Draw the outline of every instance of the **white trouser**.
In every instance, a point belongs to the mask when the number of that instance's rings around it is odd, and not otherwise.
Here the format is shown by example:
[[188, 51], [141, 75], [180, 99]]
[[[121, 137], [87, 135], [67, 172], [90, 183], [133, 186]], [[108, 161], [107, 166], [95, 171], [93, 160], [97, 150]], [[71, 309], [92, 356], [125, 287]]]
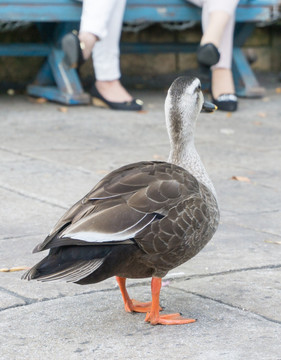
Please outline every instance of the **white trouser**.
[[235, 11], [239, 0], [190, 0], [188, 1], [202, 8], [202, 22], [203, 34], [207, 27], [209, 18], [209, 14], [215, 11], [223, 11], [227, 12], [230, 16], [229, 22], [228, 22], [223, 35], [221, 42], [219, 46], [220, 58], [219, 62], [211, 68], [226, 68], [230, 69], [232, 64], [233, 37], [234, 28], [235, 22]]
[[95, 45], [92, 54], [96, 79], [102, 81], [107, 81], [119, 79], [121, 75], [120, 68], [120, 54], [119, 45], [122, 28], [123, 18], [126, 2], [126, 0], [83, 0], [82, 12], [80, 28], [80, 31], [88, 32], [97, 36], [99, 40]]

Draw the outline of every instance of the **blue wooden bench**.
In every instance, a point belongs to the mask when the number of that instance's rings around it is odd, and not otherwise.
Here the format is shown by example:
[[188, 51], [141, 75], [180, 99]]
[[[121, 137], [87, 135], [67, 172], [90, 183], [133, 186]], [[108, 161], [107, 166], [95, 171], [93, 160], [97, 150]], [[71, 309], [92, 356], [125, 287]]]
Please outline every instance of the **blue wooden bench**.
[[[42, 35], [42, 43], [0, 44], [0, 56], [45, 56], [46, 60], [32, 84], [28, 86], [27, 91], [29, 95], [40, 97], [66, 104], [86, 104], [90, 101], [89, 96], [83, 89], [76, 71], [65, 67], [62, 62], [63, 55], [60, 49], [60, 40], [63, 35], [74, 28], [78, 28], [81, 12], [81, 3], [74, 0], [0, 0], [0, 21], [7, 22], [20, 21], [36, 23]], [[236, 89], [239, 96], [262, 96], [261, 88], [243, 53], [241, 48], [254, 29], [256, 23], [263, 23], [275, 21], [280, 15], [280, 6], [281, 0], [240, 0], [236, 15], [236, 26], [233, 57], [233, 70]], [[147, 21], [157, 23], [170, 22], [201, 21], [201, 10], [183, 0], [128, 0], [124, 19], [126, 23], [138, 24]], [[186, 52], [195, 52], [198, 45], [197, 43], [161, 43], [157, 44], [141, 43], [121, 43], [121, 53]]]

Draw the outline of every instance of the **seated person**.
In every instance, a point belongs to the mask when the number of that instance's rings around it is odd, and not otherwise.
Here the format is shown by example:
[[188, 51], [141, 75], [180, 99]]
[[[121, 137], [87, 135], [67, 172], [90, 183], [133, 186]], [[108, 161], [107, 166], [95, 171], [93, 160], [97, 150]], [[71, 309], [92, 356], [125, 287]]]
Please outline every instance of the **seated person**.
[[119, 42], [122, 29], [123, 17], [126, 4], [126, 0], [108, 0], [104, 1], [96, 0], [83, 0], [80, 30], [78, 34], [74, 32], [64, 36], [62, 40], [62, 48], [64, 52], [64, 61], [67, 66], [74, 68], [79, 68], [92, 54], [96, 80], [90, 91], [93, 98], [93, 104], [106, 107], [117, 110], [128, 110], [137, 111], [142, 109], [142, 101], [138, 99], [134, 99], [122, 85], [120, 81], [120, 57]]

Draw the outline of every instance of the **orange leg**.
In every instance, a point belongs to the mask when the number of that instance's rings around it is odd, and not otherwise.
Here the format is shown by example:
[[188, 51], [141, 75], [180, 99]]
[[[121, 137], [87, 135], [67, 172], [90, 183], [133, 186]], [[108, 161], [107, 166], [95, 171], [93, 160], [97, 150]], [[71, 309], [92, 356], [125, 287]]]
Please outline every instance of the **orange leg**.
[[[124, 303], [125, 307], [125, 311], [130, 312], [140, 312], [145, 313], [151, 310], [151, 302], [140, 302], [136, 300], [130, 298], [128, 293], [126, 289], [126, 278], [116, 276], [116, 279], [119, 286]], [[162, 310], [158, 303], [158, 312]]]
[[151, 311], [147, 313], [145, 320], [145, 321], [149, 322], [153, 325], [159, 324], [168, 325], [175, 325], [186, 324], [191, 323], [197, 321], [194, 319], [186, 319], [182, 317], [179, 313], [173, 314], [163, 315], [159, 315], [159, 299], [162, 281], [161, 278], [152, 278], [151, 285], [152, 300]]

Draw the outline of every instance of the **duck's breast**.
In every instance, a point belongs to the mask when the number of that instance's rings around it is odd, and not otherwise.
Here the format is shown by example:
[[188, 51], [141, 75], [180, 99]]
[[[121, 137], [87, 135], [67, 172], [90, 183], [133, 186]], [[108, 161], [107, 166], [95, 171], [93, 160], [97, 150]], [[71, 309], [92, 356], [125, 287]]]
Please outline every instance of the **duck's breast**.
[[[155, 270], [154, 276], [162, 276], [174, 267], [178, 266], [193, 257], [207, 244], [214, 234], [218, 226], [219, 218], [219, 214], [218, 205], [215, 197], [207, 187], [197, 181], [190, 173], [185, 173], [181, 175], [184, 181], [181, 181], [180, 192], [180, 196], [177, 200], [169, 209], [166, 215], [161, 218], [155, 220], [135, 238], [137, 243], [146, 255], [146, 261], [149, 266], [154, 266]], [[180, 176], [177, 172], [176, 177]]]

